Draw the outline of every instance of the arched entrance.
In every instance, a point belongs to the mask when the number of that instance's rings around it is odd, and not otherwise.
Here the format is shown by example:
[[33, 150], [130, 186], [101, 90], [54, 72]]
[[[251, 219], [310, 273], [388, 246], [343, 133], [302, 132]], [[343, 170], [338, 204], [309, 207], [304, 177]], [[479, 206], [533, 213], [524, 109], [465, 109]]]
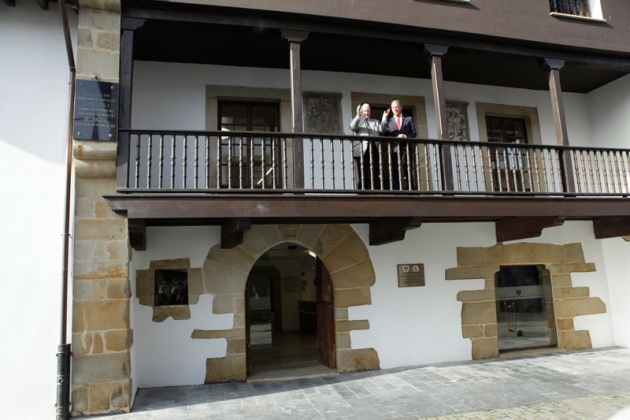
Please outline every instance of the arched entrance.
[[214, 314], [234, 314], [233, 328], [218, 330], [195, 329], [192, 334], [192, 339], [224, 339], [227, 345], [225, 356], [207, 358], [205, 383], [247, 380], [246, 310], [247, 280], [252, 268], [261, 256], [277, 245], [285, 243], [297, 244], [315, 253], [322, 261], [330, 275], [334, 296], [334, 313], [335, 361], [338, 373], [374, 369], [378, 369], [380, 364], [377, 351], [372, 348], [353, 348], [350, 335], [353, 330], [369, 330], [369, 321], [365, 319], [349, 319], [349, 307], [371, 304], [371, 288], [375, 281], [374, 270], [366, 246], [351, 226], [347, 225], [255, 225], [246, 233], [242, 244], [230, 249], [222, 249], [219, 244], [211, 248], [203, 266], [203, 292], [213, 295], [212, 309]]
[[255, 381], [305, 376], [337, 374], [336, 368], [334, 304], [333, 289], [330, 276], [323, 263], [304, 247], [291, 243], [281, 243], [268, 250], [254, 264], [248, 276], [245, 295], [246, 309], [247, 374], [249, 381]]

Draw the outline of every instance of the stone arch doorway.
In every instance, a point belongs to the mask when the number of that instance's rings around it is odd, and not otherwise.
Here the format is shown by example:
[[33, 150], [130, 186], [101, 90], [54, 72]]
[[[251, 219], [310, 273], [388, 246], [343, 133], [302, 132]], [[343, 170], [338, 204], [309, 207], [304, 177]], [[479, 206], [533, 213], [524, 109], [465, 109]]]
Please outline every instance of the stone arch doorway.
[[348, 307], [371, 304], [371, 287], [375, 281], [374, 270], [365, 244], [350, 225], [256, 225], [244, 235], [243, 244], [231, 249], [222, 249], [217, 245], [210, 250], [203, 267], [204, 291], [213, 295], [213, 313], [220, 314], [234, 313], [234, 327], [227, 330], [194, 330], [192, 336], [201, 339], [224, 338], [227, 343], [226, 356], [217, 358], [209, 358], [206, 362], [206, 383], [222, 382], [247, 379], [246, 345], [246, 306], [245, 297], [248, 276], [256, 261], [268, 250], [279, 244], [289, 242], [300, 246], [316, 254], [329, 272], [334, 298], [334, 332], [336, 369], [339, 373], [380, 368], [378, 353], [372, 348], [353, 348], [350, 335], [353, 330], [369, 330], [369, 320], [349, 320]]
[[265, 380], [300, 376], [329, 375], [336, 370], [334, 307], [334, 291], [329, 273], [315, 253], [301, 246], [288, 242], [274, 246], [262, 255], [255, 263], [248, 276], [245, 297], [246, 339], [246, 354], [248, 381]]

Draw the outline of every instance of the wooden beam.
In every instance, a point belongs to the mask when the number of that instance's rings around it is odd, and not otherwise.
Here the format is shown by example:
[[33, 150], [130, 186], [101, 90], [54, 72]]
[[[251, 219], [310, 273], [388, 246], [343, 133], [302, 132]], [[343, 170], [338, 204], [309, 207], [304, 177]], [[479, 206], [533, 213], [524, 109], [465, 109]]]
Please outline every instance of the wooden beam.
[[425, 222], [457, 222], [494, 221], [511, 218], [548, 217], [569, 220], [590, 220], [613, 217], [630, 217], [630, 199], [608, 198], [547, 198], [531, 197], [523, 198], [509, 197], [493, 198], [483, 197], [393, 196], [373, 196], [348, 195], [344, 196], [290, 195], [248, 195], [174, 194], [118, 194], [105, 196], [111, 209], [132, 219], [147, 219], [148, 225], [153, 225], [148, 221], [188, 220], [190, 225], [193, 219], [213, 221], [216, 226], [228, 218], [242, 218], [251, 219], [256, 223], [317, 223], [321, 222], [340, 223], [367, 223], [373, 220], [412, 217], [420, 217]]
[[600, 218], [593, 220], [593, 227], [595, 238], [600, 239], [624, 236], [630, 235], [630, 217], [609, 217], [607, 218]]
[[244, 233], [251, 228], [251, 219], [230, 219], [222, 224], [221, 233], [221, 247], [224, 249], [230, 249], [243, 243]]
[[377, 220], [370, 222], [369, 239], [370, 246], [380, 245], [404, 240], [406, 231], [410, 229], [421, 227], [421, 219], [414, 217], [408, 217], [406, 218], [384, 219]]
[[142, 251], [146, 250], [146, 224], [144, 219], [128, 219], [128, 228], [130, 244], [132, 248], [138, 251]]
[[564, 219], [556, 217], [520, 217], [514, 218], [503, 219], [496, 222], [496, 234], [497, 242], [502, 242], [521, 239], [525, 239], [534, 237], [538, 237], [542, 234], [542, 229], [549, 227], [559, 226], [564, 223]]

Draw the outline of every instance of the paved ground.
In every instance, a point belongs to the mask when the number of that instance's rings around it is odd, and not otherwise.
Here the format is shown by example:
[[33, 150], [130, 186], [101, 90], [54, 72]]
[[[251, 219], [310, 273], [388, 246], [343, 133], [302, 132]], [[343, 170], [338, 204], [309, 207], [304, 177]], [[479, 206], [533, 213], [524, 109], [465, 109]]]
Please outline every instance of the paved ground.
[[609, 348], [600, 350], [558, 353], [551, 355], [519, 357], [478, 362], [452, 363], [347, 374], [334, 377], [255, 383], [235, 383], [182, 387], [140, 389], [136, 398], [133, 413], [108, 417], [118, 419], [409, 419], [429, 418], [438, 419], [609, 419], [615, 414], [624, 420], [630, 419], [630, 412], [618, 413], [626, 408], [630, 409], [630, 348]]

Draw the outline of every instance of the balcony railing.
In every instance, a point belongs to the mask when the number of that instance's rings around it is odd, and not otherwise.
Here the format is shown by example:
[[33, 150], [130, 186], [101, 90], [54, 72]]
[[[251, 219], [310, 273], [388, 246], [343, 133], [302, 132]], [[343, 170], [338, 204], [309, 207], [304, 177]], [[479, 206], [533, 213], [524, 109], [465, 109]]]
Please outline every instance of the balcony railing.
[[256, 132], [121, 130], [118, 161], [118, 193], [193, 193], [226, 193], [249, 194], [265, 193], [461, 195], [586, 196], [627, 196], [630, 192], [630, 150], [614, 149], [411, 139], [334, 135]]

